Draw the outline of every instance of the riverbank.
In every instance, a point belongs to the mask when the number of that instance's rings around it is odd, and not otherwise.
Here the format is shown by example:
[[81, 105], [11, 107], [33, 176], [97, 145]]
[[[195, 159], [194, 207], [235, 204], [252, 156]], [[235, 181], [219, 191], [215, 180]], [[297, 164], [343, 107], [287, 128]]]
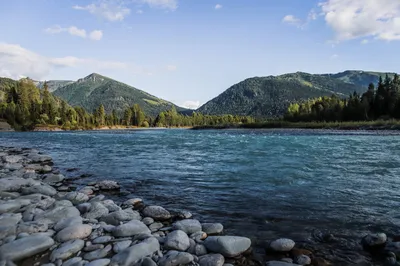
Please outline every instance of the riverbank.
[[284, 128], [293, 129], [318, 129], [341, 130], [400, 130], [400, 120], [381, 120], [373, 121], [339, 122], [297, 122], [281, 121], [270, 121], [262, 123], [241, 124], [237, 125], [227, 125], [205, 126], [198, 126], [191, 128], [194, 130], [221, 129], [286, 129]]

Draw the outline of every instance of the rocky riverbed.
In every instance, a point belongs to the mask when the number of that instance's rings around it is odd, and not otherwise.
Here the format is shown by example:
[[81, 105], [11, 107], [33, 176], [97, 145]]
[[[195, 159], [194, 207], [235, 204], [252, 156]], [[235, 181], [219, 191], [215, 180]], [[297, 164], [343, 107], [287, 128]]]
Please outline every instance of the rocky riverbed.
[[[33, 149], [25, 149], [0, 147], [0, 265], [38, 265], [77, 266], [81, 265], [94, 266], [119, 265], [124, 266], [162, 266], [195, 265], [204, 266], [255, 265], [283, 266], [298, 265], [333, 265], [324, 259], [313, 255], [313, 251], [297, 246], [293, 240], [284, 238], [271, 241], [265, 246], [266, 250], [265, 256], [256, 259], [252, 251], [251, 240], [245, 237], [224, 235], [224, 226], [219, 223], [203, 223], [193, 218], [189, 211], [171, 212], [160, 206], [148, 206], [141, 198], [134, 198], [121, 202], [115, 202], [102, 195], [109, 191], [116, 191], [120, 189], [119, 184], [110, 180], [101, 180], [77, 188], [53, 167], [52, 158]], [[397, 265], [396, 256], [400, 255], [400, 242], [390, 241], [384, 233], [366, 236], [360, 243], [383, 263], [387, 265]]]

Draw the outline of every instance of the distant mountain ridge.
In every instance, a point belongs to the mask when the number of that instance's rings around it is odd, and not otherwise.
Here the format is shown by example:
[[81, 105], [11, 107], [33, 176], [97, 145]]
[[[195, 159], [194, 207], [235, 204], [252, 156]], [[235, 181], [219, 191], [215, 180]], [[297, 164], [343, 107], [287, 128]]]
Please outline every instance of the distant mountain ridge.
[[185, 108], [179, 107], [172, 103], [154, 96], [136, 88], [96, 73], [93, 73], [76, 81], [57, 88], [53, 93], [54, 95], [63, 99], [73, 106], [83, 106], [87, 111], [91, 112], [101, 104], [103, 104], [107, 113], [111, 113], [113, 109], [121, 114], [127, 107], [131, 107], [135, 104], [139, 104], [145, 113], [152, 116], [156, 116], [163, 111], [170, 110], [173, 106], [179, 111], [185, 111]]
[[[244, 115], [268, 117], [278, 117], [283, 115], [286, 111], [290, 103], [296, 102], [316, 97], [327, 96], [334, 94], [343, 97], [347, 96], [355, 91], [359, 93], [365, 92], [369, 83], [377, 83], [380, 76], [384, 77], [387, 73], [354, 70], [349, 70], [334, 74], [312, 74], [300, 72], [285, 74], [277, 76], [255, 77], [247, 79], [232, 86], [218, 96], [201, 106], [197, 111], [204, 114], [217, 115], [229, 114], [238, 115]], [[388, 73], [390, 77], [395, 73]]]

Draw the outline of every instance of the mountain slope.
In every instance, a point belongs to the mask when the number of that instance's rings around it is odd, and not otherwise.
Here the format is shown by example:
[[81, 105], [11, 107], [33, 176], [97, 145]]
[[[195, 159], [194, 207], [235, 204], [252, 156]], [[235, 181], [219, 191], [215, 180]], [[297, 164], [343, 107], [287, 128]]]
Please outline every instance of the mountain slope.
[[91, 112], [101, 104], [104, 105], [106, 112], [110, 113], [114, 109], [121, 114], [125, 108], [130, 107], [134, 104], [139, 104], [145, 113], [149, 115], [156, 116], [162, 111], [169, 110], [173, 105], [179, 111], [185, 110], [184, 108], [178, 107], [171, 103], [156, 97], [145, 92], [125, 84], [103, 76], [95, 73], [77, 81], [57, 89], [53, 94], [65, 100], [72, 106], [83, 106], [87, 111]]
[[[336, 78], [348, 83], [353, 84], [361, 86], [366, 87], [371, 83], [377, 83], [380, 77], [384, 78], [386, 74], [386, 73], [380, 72], [365, 71], [357, 70], [349, 70], [335, 74], [325, 74], [321, 76]], [[394, 78], [393, 77], [395, 73], [387, 73], [388, 74], [390, 78]]]
[[[65, 80], [51, 80], [50, 81], [46, 81], [47, 83], [49, 92], [53, 92], [59, 88], [73, 83], [75, 81]], [[39, 88], [42, 89], [45, 82], [45, 81], [34, 81], [35, 85]]]
[[347, 96], [355, 91], [361, 93], [366, 91], [365, 83], [377, 82], [380, 74], [384, 75], [383, 73], [371, 74], [372, 72], [359, 73], [357, 74], [349, 71], [336, 74], [324, 74], [322, 75], [299, 72], [277, 76], [257, 77], [247, 79], [231, 87], [221, 94], [200, 107], [197, 111], [205, 114], [218, 115], [226, 114], [277, 117], [283, 115], [290, 103], [299, 101], [315, 97], [328, 96], [335, 94], [339, 96]]

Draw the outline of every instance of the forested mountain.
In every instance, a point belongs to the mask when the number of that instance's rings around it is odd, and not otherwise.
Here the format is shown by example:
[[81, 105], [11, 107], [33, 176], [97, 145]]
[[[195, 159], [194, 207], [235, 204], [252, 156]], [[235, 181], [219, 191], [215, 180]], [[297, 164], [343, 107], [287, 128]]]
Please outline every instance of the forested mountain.
[[200, 107], [197, 111], [205, 114], [218, 115], [226, 114], [271, 117], [279, 117], [283, 115], [291, 103], [301, 101], [312, 98], [335, 95], [339, 97], [344, 97], [354, 92], [363, 93], [370, 82], [376, 83], [380, 76], [384, 76], [385, 73], [354, 71], [346, 71], [338, 74], [311, 74], [300, 72], [277, 76], [257, 77], [247, 79], [233, 86], [215, 98]]
[[[66, 80], [49, 80], [51, 81], [46, 81], [48, 88], [49, 91], [52, 92], [53, 92], [59, 88], [70, 84], [74, 83], [74, 81]], [[38, 88], [43, 89], [43, 88], [45, 81], [33, 81], [34, 83]]]
[[143, 91], [101, 75], [94, 73], [88, 76], [70, 84], [61, 87], [54, 91], [54, 95], [63, 99], [73, 106], [81, 106], [90, 112], [91, 112], [101, 104], [104, 106], [106, 113], [111, 113], [113, 109], [120, 114], [127, 108], [137, 103], [147, 115], [154, 116], [158, 115], [160, 112], [168, 110], [173, 106], [179, 111], [184, 111], [185, 109], [174, 105], [170, 102], [158, 98]]

